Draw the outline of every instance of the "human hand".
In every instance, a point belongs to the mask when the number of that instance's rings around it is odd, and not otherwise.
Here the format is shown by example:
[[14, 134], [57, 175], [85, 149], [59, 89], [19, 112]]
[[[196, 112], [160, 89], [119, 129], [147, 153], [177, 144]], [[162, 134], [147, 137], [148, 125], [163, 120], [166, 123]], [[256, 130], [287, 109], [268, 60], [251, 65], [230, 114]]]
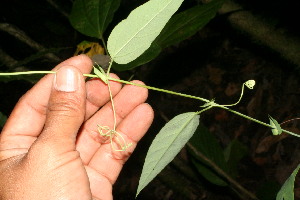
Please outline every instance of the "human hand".
[[[54, 70], [59, 70], [56, 74], [50, 74], [41, 79], [38, 83], [21, 98], [12, 112], [0, 136], [0, 199], [18, 200], [23, 199], [72, 199], [87, 200], [96, 199], [112, 199], [112, 186], [116, 180], [123, 165], [133, 151], [137, 143], [143, 136], [153, 121], [153, 110], [149, 105], [144, 103], [147, 97], [147, 89], [129, 85], [123, 87], [117, 82], [110, 82], [116, 110], [117, 120], [117, 131], [124, 137], [126, 141], [133, 144], [127, 151], [114, 151], [107, 140], [97, 132], [98, 125], [113, 127], [113, 116], [107, 86], [97, 78], [85, 82], [82, 73], [89, 73], [92, 68], [91, 60], [83, 54], [69, 59], [58, 65]], [[116, 75], [111, 75], [116, 79]]]

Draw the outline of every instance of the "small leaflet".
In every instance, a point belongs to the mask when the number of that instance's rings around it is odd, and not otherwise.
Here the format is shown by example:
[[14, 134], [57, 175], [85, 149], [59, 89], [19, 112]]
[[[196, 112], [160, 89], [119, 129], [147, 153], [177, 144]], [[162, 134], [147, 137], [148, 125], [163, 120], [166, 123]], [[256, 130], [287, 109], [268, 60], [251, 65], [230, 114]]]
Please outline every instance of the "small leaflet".
[[94, 72], [103, 82], [107, 84], [108, 83], [108, 79], [106, 74], [103, 69], [99, 66], [98, 65], [99, 69], [98, 69], [95, 67], [93, 67]]
[[273, 127], [272, 130], [273, 135], [280, 135], [282, 133], [282, 129], [279, 123], [273, 118], [269, 115], [270, 123], [271, 126]]

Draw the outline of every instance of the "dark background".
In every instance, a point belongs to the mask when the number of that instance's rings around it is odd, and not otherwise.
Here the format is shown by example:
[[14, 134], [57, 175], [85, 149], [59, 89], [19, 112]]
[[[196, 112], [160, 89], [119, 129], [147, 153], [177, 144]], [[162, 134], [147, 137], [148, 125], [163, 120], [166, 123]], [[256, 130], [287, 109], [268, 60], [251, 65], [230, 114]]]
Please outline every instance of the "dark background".
[[[119, 73], [120, 77], [126, 80], [131, 74], [135, 74], [135, 79], [140, 79], [148, 85], [202, 97], [209, 99], [216, 98], [217, 103], [228, 104], [235, 102], [239, 96], [242, 83], [250, 79], [255, 79], [257, 84], [254, 90], [246, 90], [244, 97], [239, 105], [233, 108], [236, 110], [266, 122], [269, 114], [280, 122], [299, 117], [299, 100], [300, 96], [299, 79], [299, 71], [300, 67], [281, 57], [279, 53], [252, 40], [241, 32], [232, 28], [225, 15], [219, 15], [204, 28], [193, 36], [177, 45], [167, 48], [153, 61], [132, 71]], [[201, 115], [201, 121], [216, 137], [222, 147], [226, 147], [233, 139], [237, 139], [248, 148], [248, 154], [240, 161], [237, 181], [249, 190], [259, 196], [261, 191], [267, 191], [264, 186], [275, 192], [300, 162], [299, 139], [292, 136], [278, 136], [275, 140], [268, 128], [256, 124], [220, 109], [212, 109]], [[53, 53], [58, 56], [61, 61], [70, 57], [74, 54], [77, 44], [84, 39], [89, 39], [74, 30], [67, 19], [60, 11], [70, 13], [72, 1], [56, 1], [61, 10], [57, 10], [46, 1], [35, 0], [29, 1], [5, 0], [0, 2], [0, 22], [13, 24], [21, 29], [30, 37], [47, 48], [54, 48]], [[114, 199], [133, 199], [134, 197], [146, 152], [154, 137], [165, 123], [176, 115], [184, 112], [200, 110], [198, 101], [152, 91], [150, 91], [148, 102], [155, 109], [155, 121], [147, 134], [142, 140], [134, 153], [125, 166], [114, 188]], [[196, 179], [192, 179], [181, 173], [173, 162], [154, 181], [142, 191], [138, 199], [239, 199], [238, 195], [228, 187], [221, 187], [211, 184], [198, 174]], [[300, 16], [298, 3], [292, 0], [284, 1], [275, 0], [257, 1], [250, 1], [240, 0], [238, 2], [246, 9], [268, 21], [276, 24], [277, 29], [284, 28], [292, 36], [299, 36], [298, 23]], [[0, 111], [8, 116], [18, 100], [26, 91], [32, 87], [32, 83], [24, 80], [16, 80], [7, 82], [0, 82]], [[37, 52], [4, 31], [0, 31], [0, 48], [17, 60], [22, 60]], [[143, 2], [135, 0], [123, 0], [121, 6], [107, 32], [106, 38], [116, 23], [127, 16], [130, 11]], [[25, 65], [29, 70], [51, 70], [58, 62], [41, 57]], [[195, 171], [189, 160], [188, 154], [184, 148], [177, 158], [186, 167], [191, 171]], [[298, 133], [300, 123], [296, 120], [282, 126]], [[189, 8], [199, 2], [192, 0], [186, 0], [181, 9]], [[296, 180], [295, 191], [296, 197], [300, 198], [299, 187]], [[0, 63], [0, 71], [10, 70], [7, 66]]]

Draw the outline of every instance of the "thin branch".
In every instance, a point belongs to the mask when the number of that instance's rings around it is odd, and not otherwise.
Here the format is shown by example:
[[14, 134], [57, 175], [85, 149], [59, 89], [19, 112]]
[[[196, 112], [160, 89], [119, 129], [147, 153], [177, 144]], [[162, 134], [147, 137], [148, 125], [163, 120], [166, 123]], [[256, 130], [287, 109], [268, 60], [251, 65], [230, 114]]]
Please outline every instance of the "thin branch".
[[[25, 32], [13, 25], [6, 23], [0, 23], [0, 30], [6, 32], [11, 35], [23, 42], [32, 48], [38, 51], [45, 51], [46, 49], [46, 48], [29, 37]], [[55, 62], [60, 62], [60, 58], [55, 55], [52, 53], [48, 53], [44, 56], [51, 60]]]
[[275, 26], [260, 17], [257, 16], [246, 10], [243, 10], [243, 7], [237, 4], [230, 0], [229, 0], [224, 3], [222, 7], [219, 11], [219, 14], [224, 14], [228, 15], [227, 19], [233, 27], [247, 36], [249, 36], [255, 42], [263, 45], [268, 47], [277, 53], [285, 59], [296, 65], [300, 68], [300, 58], [299, 54], [300, 44], [300, 38], [291, 36], [288, 32], [289, 31]]
[[18, 61], [17, 61], [13, 58], [0, 48], [0, 62], [7, 66], [8, 68], [12, 70], [12, 67], [18, 63]]
[[196, 155], [202, 159], [213, 168], [213, 170], [226, 179], [232, 186], [234, 188], [246, 197], [250, 198], [248, 199], [258, 200], [258, 198], [251, 192], [246, 189], [235, 180], [231, 177], [225, 172], [217, 165], [211, 160], [205, 156], [202, 152], [198, 151], [192, 144], [188, 143], [187, 144], [187, 145]]
[[53, 7], [65, 17], [68, 19], [69, 15], [68, 17], [68, 13], [63, 10], [57, 3], [52, 0], [45, 0]]
[[0, 61], [3, 65], [7, 66], [9, 70], [14, 71], [28, 71], [29, 69], [23, 66], [18, 66], [20, 67], [15, 68], [15, 65], [19, 62], [13, 58], [9, 55], [2, 49], [0, 47]]

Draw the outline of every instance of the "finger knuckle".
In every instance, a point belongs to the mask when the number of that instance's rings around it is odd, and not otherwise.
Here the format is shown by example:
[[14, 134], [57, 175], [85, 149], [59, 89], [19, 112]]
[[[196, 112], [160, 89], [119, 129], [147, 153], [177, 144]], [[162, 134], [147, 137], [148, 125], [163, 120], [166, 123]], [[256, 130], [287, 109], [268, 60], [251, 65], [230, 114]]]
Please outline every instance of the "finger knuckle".
[[77, 99], [71, 98], [73, 99], [64, 99], [50, 103], [48, 107], [48, 111], [52, 113], [57, 113], [58, 115], [71, 116], [82, 114], [82, 107], [80, 101]]

